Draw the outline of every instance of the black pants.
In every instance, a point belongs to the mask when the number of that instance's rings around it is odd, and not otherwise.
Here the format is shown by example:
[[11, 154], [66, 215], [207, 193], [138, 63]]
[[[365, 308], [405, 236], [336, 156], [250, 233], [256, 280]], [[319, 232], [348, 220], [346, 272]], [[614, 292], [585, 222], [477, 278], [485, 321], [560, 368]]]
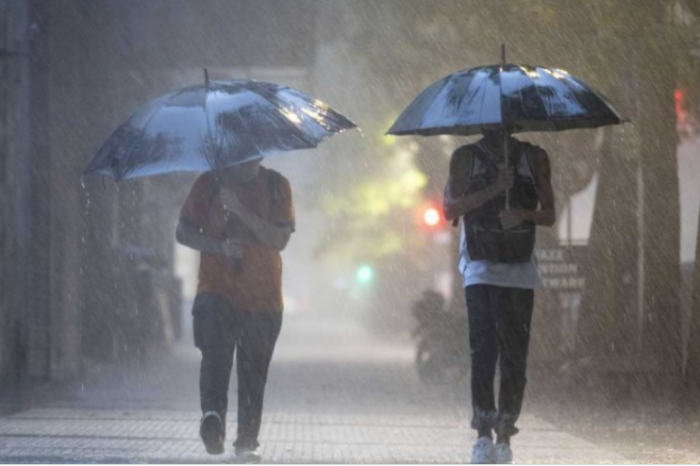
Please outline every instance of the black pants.
[[[487, 285], [473, 285], [465, 288], [466, 299], [468, 311], [472, 370], [471, 380], [473, 415], [471, 426], [482, 434], [494, 430], [499, 437], [508, 438], [518, 432], [515, 425], [521, 411], [526, 383], [526, 366], [534, 297], [534, 291], [530, 289], [509, 288]], [[495, 405], [494, 386], [496, 366], [500, 356], [500, 382], [498, 410]]]
[[253, 313], [232, 309], [228, 301], [214, 293], [202, 293], [196, 297], [193, 308], [194, 344], [201, 350], [202, 356], [200, 383], [201, 408], [204, 413], [211, 411], [217, 412], [225, 422], [228, 403], [228, 390], [235, 349], [238, 383], [238, 435], [234, 446], [242, 448], [253, 448], [258, 446], [258, 436], [260, 432], [264, 393], [269, 367], [282, 322], [282, 313]]

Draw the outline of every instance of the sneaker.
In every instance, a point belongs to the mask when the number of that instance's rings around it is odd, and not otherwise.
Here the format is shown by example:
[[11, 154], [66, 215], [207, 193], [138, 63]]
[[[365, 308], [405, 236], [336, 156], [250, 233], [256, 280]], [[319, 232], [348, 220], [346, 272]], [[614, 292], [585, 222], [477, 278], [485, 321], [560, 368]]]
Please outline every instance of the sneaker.
[[490, 437], [483, 436], [478, 438], [473, 448], [471, 460], [471, 464], [494, 464], [494, 453], [495, 453], [493, 441]]
[[235, 462], [238, 464], [257, 464], [261, 463], [261, 456], [258, 452], [256, 448], [235, 448]]
[[214, 455], [218, 455], [224, 453], [224, 426], [221, 418], [217, 412], [209, 411], [203, 415], [200, 425], [200, 436], [205, 446], [207, 453]]
[[496, 464], [514, 464], [513, 458], [513, 454], [510, 445], [503, 443], [499, 443], [495, 447]]

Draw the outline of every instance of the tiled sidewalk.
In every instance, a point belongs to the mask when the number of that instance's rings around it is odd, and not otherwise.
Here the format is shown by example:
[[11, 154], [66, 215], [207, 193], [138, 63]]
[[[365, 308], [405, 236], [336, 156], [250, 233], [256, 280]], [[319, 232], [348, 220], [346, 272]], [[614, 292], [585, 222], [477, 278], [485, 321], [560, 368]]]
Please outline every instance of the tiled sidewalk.
[[[123, 411], [71, 409], [35, 409], [0, 419], [0, 462], [15, 462], [186, 463], [230, 463], [232, 459], [231, 447], [223, 456], [207, 456], [197, 436], [198, 412]], [[471, 434], [464, 423], [449, 417], [394, 417], [272, 414], [265, 417], [261, 437], [261, 452], [266, 462], [277, 463], [465, 463], [468, 459]], [[514, 442], [518, 463], [620, 463], [626, 460], [569, 435], [556, 431], [536, 418], [526, 417], [521, 424], [524, 432]]]
[[[413, 363], [413, 349], [409, 342], [398, 344], [379, 340], [345, 323], [322, 323], [315, 317], [304, 320], [290, 315], [285, 323], [268, 380], [260, 450], [265, 462], [282, 463], [467, 463], [474, 432], [468, 427], [469, 405], [468, 384], [458, 387], [435, 387], [419, 382]], [[28, 409], [0, 419], [0, 462], [47, 463], [93, 462], [108, 463], [232, 463], [231, 437], [225, 455], [208, 457], [198, 437], [199, 405], [197, 384], [199, 353], [187, 344], [164, 358], [141, 362], [135, 367], [97, 368], [76, 384], [71, 391], [33, 397]], [[527, 408], [519, 424], [522, 433], [512, 439], [517, 463], [625, 463], [625, 459], [558, 430], [534, 416]], [[231, 412], [227, 432], [235, 433], [235, 414]], [[232, 401], [236, 395], [235, 376], [229, 396]]]

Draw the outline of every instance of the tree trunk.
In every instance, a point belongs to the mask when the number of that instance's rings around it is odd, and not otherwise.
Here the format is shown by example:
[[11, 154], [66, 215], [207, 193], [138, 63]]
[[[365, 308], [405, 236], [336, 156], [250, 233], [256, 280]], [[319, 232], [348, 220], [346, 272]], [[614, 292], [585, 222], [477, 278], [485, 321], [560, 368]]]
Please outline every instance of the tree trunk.
[[686, 384], [691, 400], [696, 402], [696, 406], [700, 401], [700, 215], [698, 221], [698, 226], [697, 241], [693, 279], [693, 293], [691, 302], [690, 331], [688, 349], [688, 356], [686, 370]]
[[677, 140], [673, 102], [675, 79], [673, 60], [668, 59], [671, 48], [663, 32], [665, 5], [640, 11], [638, 21], [655, 33], [648, 35], [649, 40], [626, 39], [621, 49], [626, 53], [617, 57], [621, 78], [617, 95], [628, 97], [625, 109], [633, 119], [634, 127], [622, 130], [633, 136], [620, 148], [615, 148], [603, 156], [599, 191], [590, 245], [590, 261], [587, 267], [587, 285], [580, 326], [580, 349], [584, 356], [597, 355], [596, 361], [616, 372], [627, 370], [649, 374], [650, 385], [645, 389], [656, 390], [678, 381], [681, 367], [680, 258], [680, 224], [679, 193], [676, 156]]
[[618, 128], [607, 130], [602, 151], [599, 181], [589, 247], [588, 262], [583, 266], [586, 282], [579, 323], [577, 349], [578, 357], [589, 366], [600, 372], [625, 369], [631, 367], [637, 344], [634, 337], [636, 317], [636, 309], [638, 242], [638, 161], [634, 152], [633, 139], [621, 136]]
[[[682, 358], [680, 292], [680, 207], [677, 156], [678, 143], [673, 95], [675, 87], [675, 78], [673, 62], [667, 64], [670, 46], [662, 40], [646, 40], [644, 56], [639, 56], [637, 69], [640, 73], [638, 126], [640, 137], [640, 156], [642, 171], [642, 223], [642, 319], [642, 361], [656, 373], [654, 386], [659, 387], [660, 382], [674, 384], [680, 380]], [[657, 29], [657, 33], [648, 37], [663, 37], [661, 22], [657, 17], [649, 20], [651, 29]]]

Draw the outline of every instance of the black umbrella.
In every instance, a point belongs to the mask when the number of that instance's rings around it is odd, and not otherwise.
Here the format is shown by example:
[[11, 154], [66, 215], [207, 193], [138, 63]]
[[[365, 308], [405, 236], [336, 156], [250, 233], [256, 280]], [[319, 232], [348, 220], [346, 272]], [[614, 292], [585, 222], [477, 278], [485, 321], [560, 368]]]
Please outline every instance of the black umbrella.
[[456, 72], [436, 82], [424, 90], [402, 113], [386, 134], [395, 135], [416, 135], [429, 136], [442, 134], [455, 135], [473, 135], [489, 129], [504, 128], [509, 133], [536, 131], [556, 131], [580, 128], [591, 128], [620, 123], [624, 121], [607, 100], [586, 84], [560, 69], [535, 66], [506, 64], [504, 52], [503, 64], [478, 67]]
[[356, 127], [350, 120], [321, 102], [293, 89], [275, 84], [245, 80], [223, 81], [209, 81], [207, 76], [205, 85], [190, 87], [164, 95], [142, 106], [114, 132], [94, 157], [85, 172], [105, 175], [117, 180], [177, 171], [204, 171], [226, 167], [250, 160], [294, 150], [314, 148], [324, 139], [344, 130]]

